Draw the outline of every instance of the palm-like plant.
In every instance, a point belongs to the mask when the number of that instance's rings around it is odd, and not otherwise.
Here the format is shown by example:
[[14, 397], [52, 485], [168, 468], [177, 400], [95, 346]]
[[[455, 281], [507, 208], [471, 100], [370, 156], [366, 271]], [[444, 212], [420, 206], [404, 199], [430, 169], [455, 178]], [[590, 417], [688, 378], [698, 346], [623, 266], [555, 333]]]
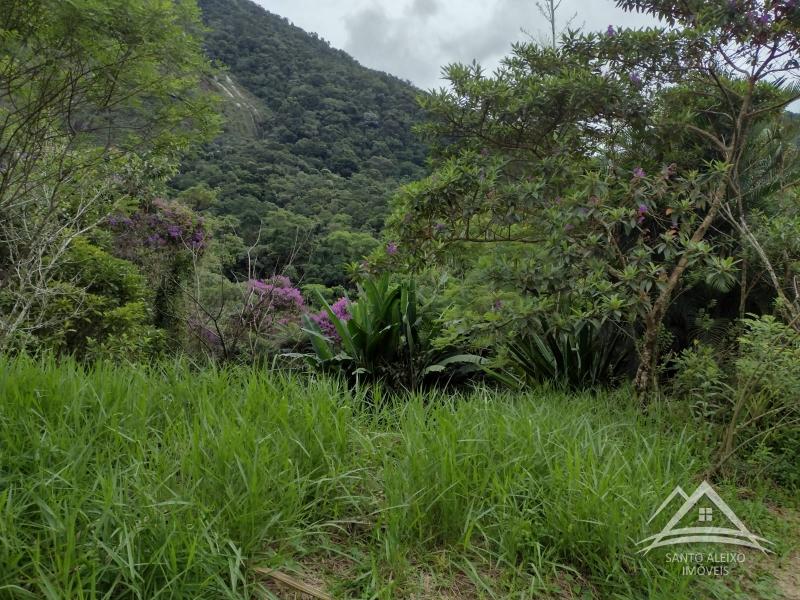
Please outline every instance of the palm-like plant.
[[340, 340], [334, 340], [327, 336], [313, 319], [305, 317], [304, 324], [314, 350], [314, 355], [305, 355], [313, 364], [329, 371], [341, 372], [356, 383], [362, 380], [382, 381], [395, 386], [418, 389], [426, 377], [443, 372], [451, 365], [460, 364], [476, 365], [482, 363], [481, 357], [436, 350], [431, 343], [436, 327], [430, 303], [421, 304], [414, 280], [392, 285], [387, 274], [376, 279], [366, 280], [358, 285], [358, 299], [349, 305], [349, 319], [341, 318], [322, 297], [318, 297]]

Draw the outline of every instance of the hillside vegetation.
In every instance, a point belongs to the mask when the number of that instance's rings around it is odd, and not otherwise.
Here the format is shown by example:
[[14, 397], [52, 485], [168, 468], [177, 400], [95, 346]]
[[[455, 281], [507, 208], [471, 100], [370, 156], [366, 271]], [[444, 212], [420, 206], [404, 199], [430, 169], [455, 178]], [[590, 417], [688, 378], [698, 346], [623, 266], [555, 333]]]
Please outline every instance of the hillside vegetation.
[[[422, 116], [415, 97], [422, 92], [395, 77], [364, 68], [345, 53], [247, 0], [204, 0], [199, 3], [208, 29], [204, 43], [209, 56], [225, 70], [217, 76], [215, 86], [222, 97], [226, 124], [224, 133], [182, 166], [182, 173], [172, 183], [181, 190], [200, 184], [217, 189], [216, 214], [231, 215], [238, 220], [237, 232], [250, 244], [258, 240], [259, 269], [267, 273], [285, 271], [302, 281], [332, 285], [346, 283], [341, 271], [344, 263], [360, 260], [376, 246], [388, 211], [389, 199], [401, 184], [422, 176], [426, 150], [411, 128]], [[286, 237], [298, 239], [294, 247], [286, 249]], [[329, 251], [338, 238], [342, 254]]]

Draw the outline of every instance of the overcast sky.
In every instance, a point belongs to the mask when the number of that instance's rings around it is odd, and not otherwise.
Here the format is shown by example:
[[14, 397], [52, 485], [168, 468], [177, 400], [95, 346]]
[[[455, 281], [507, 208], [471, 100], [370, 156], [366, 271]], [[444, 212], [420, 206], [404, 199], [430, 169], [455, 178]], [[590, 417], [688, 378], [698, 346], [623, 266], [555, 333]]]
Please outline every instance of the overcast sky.
[[[534, 0], [255, 0], [269, 11], [287, 18], [296, 25], [327, 40], [335, 47], [344, 49], [364, 65], [407, 79], [424, 89], [441, 86], [441, 67], [451, 62], [470, 62], [474, 59], [491, 69], [509, 52], [512, 42], [526, 39], [529, 34], [538, 39], [546, 39], [547, 24], [538, 11]], [[564, 0], [560, 12], [561, 24], [577, 12], [574, 24], [589, 29], [605, 31], [609, 25], [635, 27], [654, 23], [649, 17], [624, 12], [616, 8], [613, 0]]]

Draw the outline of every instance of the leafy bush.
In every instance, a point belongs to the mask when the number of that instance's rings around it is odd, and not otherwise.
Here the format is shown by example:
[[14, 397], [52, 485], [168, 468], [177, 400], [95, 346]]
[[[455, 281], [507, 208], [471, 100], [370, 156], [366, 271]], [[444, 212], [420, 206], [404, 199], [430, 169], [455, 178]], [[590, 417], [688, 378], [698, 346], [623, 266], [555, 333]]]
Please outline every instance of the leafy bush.
[[766, 315], [759, 318], [750, 318], [745, 321], [745, 333], [739, 338], [740, 348], [740, 356], [736, 362], [737, 372], [741, 391], [760, 399], [758, 403], [775, 404], [796, 404], [800, 397], [800, 332], [779, 321], [775, 317]]
[[692, 400], [698, 417], [716, 424], [720, 433], [718, 467], [723, 467], [731, 461], [738, 464], [747, 463], [787, 486], [800, 488], [800, 474], [795, 466], [800, 463], [800, 333], [771, 316], [749, 317], [741, 322], [742, 332], [731, 351], [713, 351], [710, 347], [699, 344], [682, 352], [673, 362], [676, 369], [672, 390], [673, 395]]
[[146, 279], [131, 262], [113, 256], [85, 238], [76, 238], [67, 252], [53, 288], [59, 292], [43, 309], [42, 327], [31, 341], [32, 348], [52, 350], [82, 358], [93, 359], [101, 356], [132, 360], [145, 360], [163, 350], [164, 333], [153, 325], [152, 294]]
[[723, 442], [723, 460], [729, 453], [742, 455], [744, 450], [764, 456], [763, 468], [776, 480], [795, 488], [800, 488], [800, 473], [796, 467], [800, 462], [800, 332], [770, 316], [745, 320], [745, 332], [739, 339], [740, 352], [736, 362], [737, 382], [731, 419], [728, 424]]
[[722, 408], [727, 406], [733, 390], [726, 381], [726, 375], [719, 363], [714, 351], [711, 347], [701, 344], [697, 344], [684, 350], [671, 362], [675, 370], [675, 375], [671, 383], [672, 392], [675, 396], [691, 400], [695, 411], [698, 416], [707, 417], [719, 412]]

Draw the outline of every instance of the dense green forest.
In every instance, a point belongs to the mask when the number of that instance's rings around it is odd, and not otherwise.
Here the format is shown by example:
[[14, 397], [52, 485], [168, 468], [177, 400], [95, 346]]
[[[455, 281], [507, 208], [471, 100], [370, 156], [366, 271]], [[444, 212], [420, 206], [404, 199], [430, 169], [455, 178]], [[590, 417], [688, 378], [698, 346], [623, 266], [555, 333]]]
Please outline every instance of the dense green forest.
[[377, 246], [389, 207], [389, 200], [400, 184], [421, 177], [427, 149], [411, 128], [423, 115], [416, 99], [420, 91], [395, 77], [363, 68], [350, 56], [248, 0], [203, 0], [200, 4], [208, 30], [205, 41], [206, 52], [223, 70], [215, 76], [213, 88], [221, 95], [227, 119], [224, 132], [184, 164], [172, 184], [181, 191], [200, 184], [216, 190], [215, 214], [235, 216], [239, 233], [249, 245], [258, 241], [255, 253], [260, 273], [286, 272], [302, 282], [330, 285], [345, 285], [344, 265], [360, 260]]
[[[797, 599], [800, 533], [800, 122], [789, 110], [800, 101], [800, 6], [795, 0], [615, 0], [618, 9], [654, 16], [658, 26], [555, 32], [556, 0], [539, 3], [553, 33], [552, 43], [518, 42], [491, 74], [476, 63], [444, 66], [445, 87], [423, 93], [404, 81], [363, 68], [343, 52], [245, 0], [0, 0], [0, 598], [272, 598], [299, 591], [316, 598], [500, 598]], [[669, 539], [726, 517], [735, 538]], [[678, 549], [707, 558], [708, 578], [670, 558]], [[684, 501], [671, 519], [664, 506]]]

